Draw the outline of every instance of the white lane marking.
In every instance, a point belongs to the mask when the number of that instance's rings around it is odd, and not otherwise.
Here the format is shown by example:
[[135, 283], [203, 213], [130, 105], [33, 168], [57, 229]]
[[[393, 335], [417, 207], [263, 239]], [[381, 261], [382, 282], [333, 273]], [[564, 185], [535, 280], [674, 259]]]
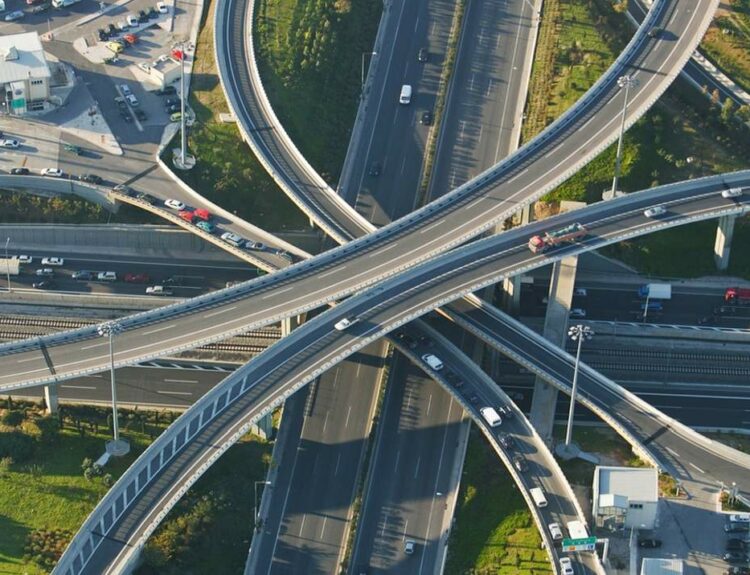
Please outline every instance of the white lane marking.
[[397, 451], [394, 468], [394, 473], [398, 468], [398, 467], [400, 459], [400, 451], [401, 450]]
[[403, 533], [402, 540], [405, 540], [407, 528], [408, 526], [408, 519], [405, 521]]
[[403, 174], [404, 172], [407, 159], [406, 154], [403, 159], [401, 168], [400, 173]]
[[175, 327], [177, 325], [175, 324], [170, 324], [172, 325], [163, 326], [159, 328], [144, 332], [143, 331], [143, 335], [148, 335], [156, 333], [170, 329]]
[[[318, 275], [319, 278], [323, 278], [338, 272], [341, 268], [337, 267], [333, 267], [335, 268], [331, 270], [330, 271], [323, 274]], [[347, 266], [343, 266], [344, 269]]]
[[527, 172], [528, 172], [528, 167], [521, 172], [516, 175], [512, 178], [506, 181], [508, 182], [505, 183], [509, 184], [511, 183], [522, 176]]
[[341, 458], [341, 454], [339, 453], [337, 457], [337, 459], [334, 471], [334, 476], [336, 476], [338, 472], [340, 464]]
[[325, 434], [328, 419], [330, 412], [329, 410], [326, 414], [323, 427], [323, 434]]
[[327, 516], [324, 516], [324, 518], [322, 526], [320, 535], [320, 539], [323, 540], [324, 536], [325, 528], [327, 520]]
[[423, 229], [420, 233], [425, 233], [442, 224], [446, 221], [444, 217], [443, 219], [440, 220]]
[[429, 416], [431, 408], [432, 396], [432, 394], [430, 394], [429, 397], [428, 404], [426, 412], [426, 415]]
[[595, 115], [590, 118], [582, 125], [575, 131], [579, 132], [585, 128], [591, 121], [595, 119], [596, 116]]
[[190, 396], [194, 394], [191, 392], [170, 391], [168, 390], [157, 390], [156, 393], [166, 395], [179, 395]]
[[418, 28], [419, 22], [419, 17], [417, 17], [415, 22], [414, 31], [416, 32]]
[[[273, 291], [260, 299], [266, 299], [274, 297], [281, 293], [283, 293], [289, 291], [295, 287], [293, 286], [289, 286], [289, 287], [279, 290], [271, 290]], [[324, 276], [319, 276], [322, 277]]]
[[306, 517], [306, 516], [304, 513], [302, 519], [300, 526], [300, 528], [298, 536], [301, 536], [303, 530]]
[[98, 389], [94, 386], [89, 386], [69, 385], [61, 385], [62, 388], [75, 389], [95, 390]]
[[387, 524], [388, 518], [387, 514], [384, 518], [383, 525], [381, 531], [381, 536], [380, 534], [381, 540], [384, 536], [385, 531]]
[[[81, 347], [80, 349], [83, 350], [91, 349], [102, 346], [108, 345], [107, 341], [99, 343]], [[19, 360], [19, 362], [24, 361], [26, 360]]]
[[218, 310], [218, 311], [213, 312], [204, 316], [205, 318], [209, 318], [234, 310], [238, 306], [234, 306], [227, 308]]
[[372, 257], [380, 255], [384, 252], [394, 248], [399, 244], [396, 242], [392, 243], [394, 244], [390, 244], [382, 249], [379, 250], [372, 253], [369, 257]]
[[691, 462], [689, 462], [689, 466], [690, 465], [694, 468], [699, 472], [703, 474], [705, 474], [705, 472], [700, 468]]
[[352, 406], [351, 405], [348, 407], [347, 414], [345, 423], [345, 427], [348, 427]]
[[194, 380], [174, 379], [166, 379], [166, 378], [162, 381], [169, 383], [186, 383], [195, 384], [199, 383], [198, 380]]
[[419, 456], [417, 460], [414, 474], [414, 478], [416, 479], [418, 475], [421, 461], [421, 456]]
[[483, 196], [482, 198], [479, 198], [471, 202], [464, 207], [464, 210], [467, 210], [472, 208], [484, 200]]
[[666, 446], [665, 445], [665, 450], [666, 450], [675, 457], [679, 458], [680, 457], [678, 453]]

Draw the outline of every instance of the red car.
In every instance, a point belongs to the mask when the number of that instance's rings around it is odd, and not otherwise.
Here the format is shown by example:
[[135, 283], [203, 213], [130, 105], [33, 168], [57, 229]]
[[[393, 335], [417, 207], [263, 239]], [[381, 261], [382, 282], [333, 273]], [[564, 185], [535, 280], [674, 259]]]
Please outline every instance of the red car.
[[211, 215], [209, 211], [205, 209], [201, 208], [197, 208], [199, 209], [194, 210], [193, 214], [195, 217], [200, 219], [204, 221], [209, 221], [211, 217]]
[[141, 273], [141, 274], [128, 273], [124, 275], [124, 281], [130, 283], [148, 283], [150, 280], [149, 276], [146, 274]]
[[186, 221], [190, 223], [192, 223], [194, 218], [194, 214], [192, 211], [188, 210], [183, 210], [178, 213], [179, 217]]
[[137, 36], [134, 34], [130, 33], [123, 35], [123, 39], [129, 44], [135, 44], [137, 41]]

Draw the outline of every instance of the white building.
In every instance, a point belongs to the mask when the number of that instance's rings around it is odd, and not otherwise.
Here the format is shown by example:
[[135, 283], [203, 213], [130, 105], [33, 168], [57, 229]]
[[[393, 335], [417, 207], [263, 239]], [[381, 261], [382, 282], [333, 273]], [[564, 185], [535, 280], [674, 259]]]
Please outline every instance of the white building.
[[653, 529], [656, 523], [658, 502], [658, 471], [654, 468], [638, 468], [597, 466], [594, 473], [593, 486], [593, 513], [597, 526], [615, 529], [633, 527], [643, 529]]
[[44, 109], [45, 103], [49, 99], [51, 73], [45, 57], [38, 33], [33, 32], [13, 35], [0, 35], [0, 104], [4, 112], [15, 115], [22, 115], [29, 111]]

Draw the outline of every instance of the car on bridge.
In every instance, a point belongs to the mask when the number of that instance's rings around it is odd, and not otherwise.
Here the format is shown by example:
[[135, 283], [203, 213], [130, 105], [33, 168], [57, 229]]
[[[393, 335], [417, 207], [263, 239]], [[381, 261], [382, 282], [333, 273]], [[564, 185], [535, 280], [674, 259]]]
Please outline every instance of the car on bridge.
[[54, 281], [50, 280], [41, 280], [43, 281], [33, 283], [32, 286], [35, 289], [54, 289], [58, 286]]
[[353, 316], [348, 316], [338, 321], [334, 326], [335, 330], [342, 331], [353, 325], [359, 321], [357, 317], [352, 315]]
[[433, 354], [424, 354], [421, 359], [432, 369], [436, 371], [440, 371], [444, 365], [442, 361], [438, 357]]
[[548, 524], [549, 531], [553, 540], [557, 541], [563, 539], [563, 534], [561, 528], [559, 524], [555, 522]]
[[145, 292], [147, 295], [164, 296], [169, 296], [173, 295], [173, 290], [169, 287], [159, 285], [155, 286], [150, 286], [146, 288]]
[[63, 171], [58, 168], [45, 168], [40, 171], [42, 176], [59, 178], [63, 176]]
[[41, 277], [50, 277], [54, 275], [54, 270], [51, 268], [41, 268], [36, 270], [35, 275]]
[[654, 218], [665, 214], [667, 210], [664, 205], [658, 205], [647, 209], [643, 212], [645, 217], [650, 218]]
[[167, 207], [181, 211], [186, 209], [186, 205], [182, 202], [175, 199], [166, 199], [163, 204]]
[[15, 168], [11, 168], [10, 173], [12, 175], [29, 175], [30, 173], [29, 169], [24, 167], [13, 167]]
[[150, 279], [149, 275], [144, 273], [137, 274], [135, 273], [126, 273], [123, 277], [123, 281], [130, 283], [148, 283]]
[[54, 266], [64, 266], [64, 258], [56, 257], [44, 257], [41, 261], [41, 265]]
[[0, 147], [9, 148], [14, 149], [19, 147], [20, 146], [20, 142], [18, 140], [14, 139], [0, 139]]
[[212, 223], [205, 221], [200, 221], [196, 223], [196, 227], [208, 233], [212, 233], [215, 229], [215, 227]]
[[561, 571], [562, 575], [574, 575], [575, 572], [572, 563], [571, 559], [567, 557], [562, 557], [559, 561]]
[[79, 281], [88, 281], [94, 279], [96, 272], [87, 270], [80, 270], [75, 272], [71, 275], [72, 279]]

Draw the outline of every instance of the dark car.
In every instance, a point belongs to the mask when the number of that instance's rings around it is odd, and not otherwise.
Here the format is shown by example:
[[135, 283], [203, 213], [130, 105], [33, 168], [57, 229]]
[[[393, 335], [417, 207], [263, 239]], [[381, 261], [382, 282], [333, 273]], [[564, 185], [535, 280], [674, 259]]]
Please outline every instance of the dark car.
[[461, 382], [461, 378], [456, 374], [450, 370], [446, 370], [445, 375], [446, 380], [453, 385], [455, 385], [460, 382]]
[[433, 124], [434, 118], [433, 113], [430, 111], [424, 111], [421, 117], [420, 121], [422, 125], [426, 125], [429, 126]]
[[739, 538], [731, 538], [726, 541], [726, 545], [725, 547], [727, 551], [744, 551], [746, 548], [746, 542]]
[[182, 284], [182, 280], [180, 277], [172, 276], [166, 279], [161, 281], [160, 284], [163, 286], [181, 286]]
[[732, 551], [725, 553], [722, 557], [723, 560], [729, 563], [743, 563], [747, 561], [747, 557], [746, 553], [737, 551]]
[[155, 197], [147, 193], [143, 192], [139, 192], [136, 196], [136, 198], [147, 202], [152, 205], [154, 205], [159, 202], [158, 198]]
[[11, 168], [10, 173], [10, 174], [15, 175], [27, 175], [30, 173], [28, 168], [22, 167], [17, 167], [15, 168]]
[[480, 398], [474, 393], [473, 393], [469, 395], [469, 402], [473, 405], [478, 405], [480, 401]]
[[73, 273], [72, 275], [72, 279], [80, 281], [87, 281], [91, 280], [95, 278], [95, 272], [86, 270], [81, 270]]
[[724, 571], [724, 575], [750, 575], [750, 567], [733, 566], [729, 568]]
[[528, 465], [526, 461], [523, 457], [517, 456], [513, 458], [513, 464], [516, 469], [520, 472], [526, 472], [528, 469]]
[[39, 14], [44, 12], [50, 9], [52, 3], [48, 2], [44, 2], [44, 3], [36, 5], [31, 8], [29, 12], [32, 14]]
[[130, 123], [134, 120], [133, 119], [131, 115], [127, 109], [121, 109], [120, 112], [120, 116], [125, 122]]
[[180, 98], [176, 97], [169, 97], [164, 100], [163, 104], [166, 108], [167, 107], [176, 105], [179, 106], [181, 101]]
[[140, 10], [138, 14], [138, 21], [139, 23], [143, 23], [147, 22], [149, 18], [147, 13], [143, 10]]
[[98, 185], [102, 184], [103, 180], [101, 177], [95, 174], [83, 174], [79, 177], [81, 181]]
[[147, 119], [147, 114], [141, 109], [139, 108], [134, 111], [136, 118], [140, 121], [146, 121]]
[[151, 19], [158, 18], [159, 14], [157, 10], [153, 7], [154, 6], [150, 7], [147, 14], [149, 19]]
[[118, 30], [114, 23], [109, 23], [107, 26], [106, 30], [110, 38], [118, 35]]
[[727, 533], [741, 533], [750, 531], [750, 523], [744, 522], [740, 523], [736, 522], [731, 522], [724, 525], [724, 531]]
[[101, 28], [97, 30], [97, 35], [99, 40], [101, 41], [105, 41], [109, 39], [109, 35], [107, 31]]
[[638, 545], [643, 548], [658, 548], [662, 546], [662, 541], [658, 539], [652, 538], [638, 538]]
[[165, 112], [170, 115], [176, 113], [180, 112], [181, 110], [180, 104], [172, 104], [174, 105], [165, 106]]
[[513, 446], [513, 437], [507, 434], [501, 434], [498, 439], [500, 443], [504, 448], [509, 449]]
[[435, 344], [434, 343], [432, 339], [425, 335], [420, 335], [418, 338], [419, 344], [426, 347], [431, 347]]
[[424, 63], [428, 61], [429, 57], [429, 52], [427, 48], [426, 47], [422, 47], [418, 52], [418, 61], [422, 63]]
[[55, 289], [57, 286], [55, 282], [51, 280], [45, 280], [33, 283], [32, 286], [35, 289]]
[[381, 165], [379, 162], [376, 162], [372, 163], [369, 169], [368, 174], [373, 177], [376, 177], [380, 175], [381, 171]]
[[176, 94], [176, 89], [173, 85], [168, 85], [164, 87], [155, 91], [152, 93], [158, 96], [163, 96], [172, 95]]
[[661, 27], [656, 26], [651, 28], [648, 32], [648, 36], [654, 38], [655, 38], [661, 35], [661, 33], [665, 30]]

